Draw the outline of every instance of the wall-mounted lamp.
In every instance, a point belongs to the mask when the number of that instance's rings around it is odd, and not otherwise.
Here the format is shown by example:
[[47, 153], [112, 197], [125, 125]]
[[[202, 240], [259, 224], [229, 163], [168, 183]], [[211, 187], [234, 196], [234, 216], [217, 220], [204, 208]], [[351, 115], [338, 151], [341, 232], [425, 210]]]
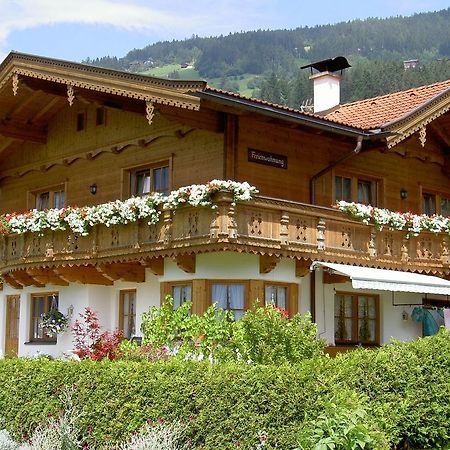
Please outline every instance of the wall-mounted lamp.
[[400, 191], [400, 198], [403, 200], [407, 199], [408, 195], [408, 193], [406, 189], [402, 188]]
[[96, 183], [94, 183], [89, 186], [90, 192], [93, 196], [94, 195], [97, 193], [97, 187]]
[[404, 310], [402, 313], [402, 319], [403, 321], [407, 321], [409, 318], [409, 314]]

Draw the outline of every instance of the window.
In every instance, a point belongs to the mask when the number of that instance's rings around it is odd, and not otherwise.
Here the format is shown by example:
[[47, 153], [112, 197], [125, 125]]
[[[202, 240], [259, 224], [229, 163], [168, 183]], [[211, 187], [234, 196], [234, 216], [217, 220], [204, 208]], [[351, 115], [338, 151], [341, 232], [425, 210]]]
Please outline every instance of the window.
[[233, 311], [235, 320], [239, 320], [243, 316], [245, 308], [246, 285], [243, 283], [233, 283], [225, 282], [223, 283], [213, 283], [211, 286], [211, 299], [212, 303], [217, 303], [217, 307], [221, 308], [225, 310]]
[[145, 167], [129, 171], [130, 175], [130, 186], [129, 190], [131, 196], [142, 196], [154, 192], [162, 193], [167, 195], [169, 192], [169, 166], [167, 162], [160, 165]]
[[379, 343], [379, 327], [378, 296], [364, 294], [342, 293], [336, 293], [335, 298], [335, 342], [338, 344], [375, 344]]
[[268, 285], [268, 283], [265, 287], [265, 304], [268, 305], [272, 304], [273, 305], [284, 310], [288, 310], [288, 287], [281, 285]]
[[86, 114], [83, 112], [77, 114], [76, 130], [79, 131], [81, 131], [85, 129], [86, 118]]
[[63, 186], [59, 186], [55, 188], [34, 193], [35, 199], [35, 203], [34, 207], [38, 210], [42, 211], [46, 209], [53, 208], [63, 208], [65, 204], [65, 192]]
[[428, 215], [438, 214], [442, 215], [446, 217], [450, 216], [450, 198], [442, 194], [433, 193], [429, 192], [422, 192], [422, 213]]
[[122, 331], [125, 338], [129, 339], [136, 334], [136, 290], [120, 290], [119, 307], [119, 327]]
[[173, 304], [174, 309], [179, 308], [183, 304], [188, 301], [192, 301], [192, 284], [177, 284], [172, 286], [172, 290]]
[[377, 181], [374, 180], [356, 177], [335, 175], [334, 179], [335, 201], [343, 200], [347, 202], [356, 202], [358, 203], [376, 205], [377, 203]]
[[31, 294], [31, 320], [30, 329], [31, 327], [30, 338], [31, 341], [41, 341], [56, 342], [56, 337], [48, 337], [44, 329], [40, 327], [42, 320], [42, 315], [47, 313], [54, 308], [58, 308], [58, 293], [52, 292], [54, 293]]
[[106, 112], [105, 108], [101, 107], [97, 107], [99, 108], [96, 108], [96, 126], [98, 126], [105, 125], [106, 121]]

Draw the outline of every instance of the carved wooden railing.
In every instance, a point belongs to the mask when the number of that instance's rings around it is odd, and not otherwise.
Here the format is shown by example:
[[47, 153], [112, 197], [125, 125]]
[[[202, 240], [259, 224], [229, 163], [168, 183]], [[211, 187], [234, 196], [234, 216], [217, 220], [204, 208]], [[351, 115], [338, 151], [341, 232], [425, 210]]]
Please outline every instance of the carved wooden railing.
[[204, 207], [184, 207], [174, 210], [163, 210], [158, 223], [150, 226], [143, 220], [125, 225], [108, 227], [101, 225], [94, 227], [88, 236], [79, 236], [67, 231], [46, 232], [41, 235], [34, 233], [4, 236], [0, 241], [1, 262], [0, 270], [5, 276], [10, 272], [49, 267], [73, 265], [92, 265], [116, 263], [144, 262], [156, 258], [173, 257], [205, 251], [238, 250], [261, 254], [292, 257], [305, 260], [321, 260], [388, 268], [394, 268], [443, 274], [450, 273], [449, 254], [449, 236], [444, 234], [422, 233], [418, 236], [407, 239], [404, 232], [387, 230], [379, 231], [372, 226], [353, 221], [342, 213], [333, 209], [261, 197], [233, 205], [231, 193], [221, 192], [215, 196], [215, 209]]

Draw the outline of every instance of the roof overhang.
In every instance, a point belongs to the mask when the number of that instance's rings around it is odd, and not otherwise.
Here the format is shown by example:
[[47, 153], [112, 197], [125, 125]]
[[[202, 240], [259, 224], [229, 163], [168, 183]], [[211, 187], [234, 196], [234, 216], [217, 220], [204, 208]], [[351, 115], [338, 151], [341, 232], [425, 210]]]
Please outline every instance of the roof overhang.
[[311, 266], [312, 270], [319, 267], [337, 274], [346, 276], [350, 278], [352, 283], [352, 287], [356, 289], [378, 290], [394, 292], [407, 292], [425, 294], [433, 294], [450, 295], [450, 281], [438, 277], [408, 272], [346, 265], [342, 264], [323, 262], [314, 262]]
[[340, 124], [323, 118], [303, 113], [299, 111], [291, 110], [280, 105], [273, 104], [239, 96], [236, 97], [224, 92], [207, 91], [199, 91], [195, 94], [201, 99], [208, 100], [222, 105], [234, 107], [244, 110], [253, 112], [273, 118], [311, 127], [325, 131], [350, 137], [361, 137], [367, 140], [375, 140], [384, 139], [391, 134], [391, 131], [378, 129], [370, 130], [365, 130]]
[[172, 106], [193, 110], [199, 110], [201, 101], [193, 93], [206, 87], [206, 82], [202, 81], [168, 80], [134, 74], [54, 59], [19, 53], [11, 52], [0, 65], [0, 91], [9, 84], [14, 89], [20, 88], [20, 77], [28, 77], [48, 81], [64, 85], [73, 89], [79, 88], [140, 100], [147, 102]]
[[382, 126], [383, 131], [389, 131], [392, 133], [386, 138], [388, 148], [391, 148], [425, 127], [430, 123], [450, 110], [450, 87], [419, 106], [393, 121], [387, 123]]

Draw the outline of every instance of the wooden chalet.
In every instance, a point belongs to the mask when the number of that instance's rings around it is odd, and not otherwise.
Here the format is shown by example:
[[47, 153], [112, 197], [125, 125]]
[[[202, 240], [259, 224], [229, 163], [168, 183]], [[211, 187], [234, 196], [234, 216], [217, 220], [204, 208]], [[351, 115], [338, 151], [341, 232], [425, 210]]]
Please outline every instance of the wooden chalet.
[[[291, 313], [311, 311], [320, 333], [335, 349], [358, 345], [380, 345], [394, 338], [407, 340], [422, 335], [422, 325], [411, 320], [412, 308], [426, 304], [446, 305], [450, 275], [449, 234], [422, 232], [416, 236], [359, 222], [331, 206], [338, 200], [356, 201], [395, 211], [450, 215], [450, 80], [316, 112], [305, 112], [211, 88], [203, 81], [166, 80], [18, 53], [10, 53], [0, 66], [0, 213], [101, 204], [153, 192], [165, 193], [192, 184], [203, 184], [213, 179], [246, 181], [260, 190], [251, 201], [234, 203], [229, 192], [220, 192], [213, 198], [217, 208], [187, 206], [162, 210], [159, 222], [151, 226], [144, 220], [117, 226], [98, 225], [86, 236], [65, 230], [6, 234], [0, 238], [2, 290], [0, 298], [0, 353], [30, 355], [38, 351], [57, 356], [73, 347], [70, 331], [51, 338], [39, 327], [41, 315], [57, 304], [59, 310], [75, 319], [88, 305], [98, 312], [104, 329], [122, 328], [126, 336], [139, 335], [140, 315], [152, 305], [158, 305], [165, 294], [173, 294], [176, 304], [192, 299], [194, 312], [203, 312], [213, 301], [235, 311], [237, 317], [257, 300], [282, 306]], [[356, 269], [372, 268], [363, 287], [355, 288]], [[395, 278], [388, 284], [387, 272]]]

